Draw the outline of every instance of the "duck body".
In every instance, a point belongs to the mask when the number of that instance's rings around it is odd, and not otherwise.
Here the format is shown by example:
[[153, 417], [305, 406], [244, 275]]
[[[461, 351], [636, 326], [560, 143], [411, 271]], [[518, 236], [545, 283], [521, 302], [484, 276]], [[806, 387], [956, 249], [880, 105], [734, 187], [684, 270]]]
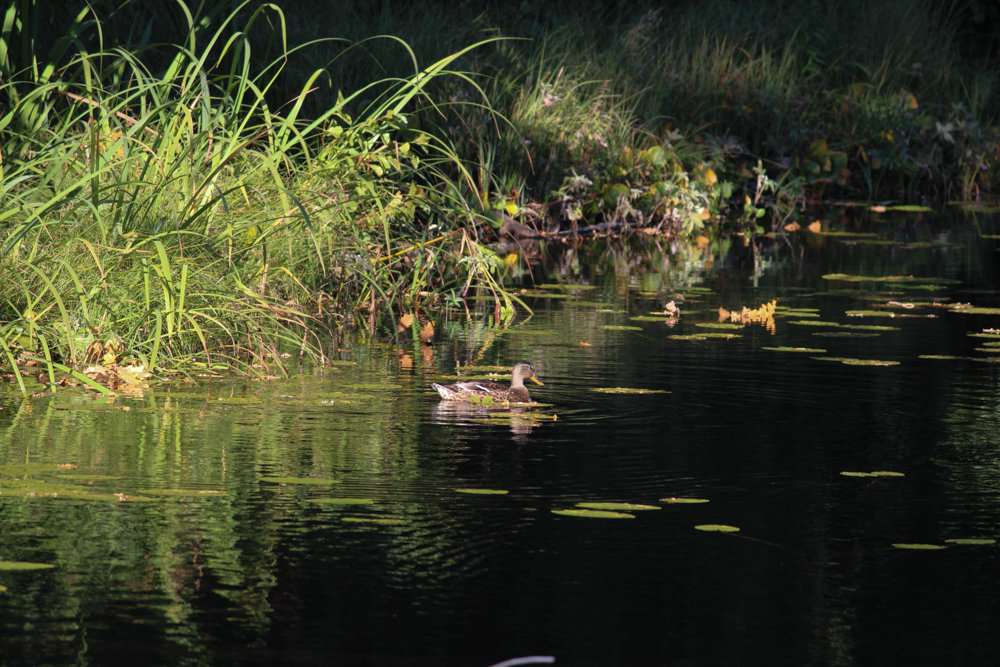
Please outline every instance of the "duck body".
[[533, 367], [529, 362], [521, 361], [514, 365], [510, 387], [499, 382], [481, 381], [469, 381], [446, 385], [432, 383], [431, 387], [439, 393], [442, 400], [449, 401], [483, 402], [489, 400], [496, 402], [511, 402], [526, 403], [532, 401], [530, 394], [524, 384], [525, 379], [540, 385], [544, 385], [536, 376]]

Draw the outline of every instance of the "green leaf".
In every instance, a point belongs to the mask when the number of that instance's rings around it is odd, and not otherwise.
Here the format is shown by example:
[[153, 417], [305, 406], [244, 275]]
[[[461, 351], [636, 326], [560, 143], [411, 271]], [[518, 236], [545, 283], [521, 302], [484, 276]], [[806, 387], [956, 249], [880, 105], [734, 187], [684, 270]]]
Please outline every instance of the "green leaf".
[[697, 530], [708, 532], [717, 532], [730, 533], [739, 532], [740, 528], [734, 526], [722, 524], [700, 524], [693, 527]]
[[31, 562], [11, 561], [0, 561], [0, 571], [24, 571], [50, 569], [57, 567], [55, 565], [51, 564]]
[[315, 485], [331, 485], [340, 483], [340, 480], [324, 478], [310, 478], [288, 477], [262, 477], [258, 480], [265, 483], [282, 484]]
[[620, 511], [635, 511], [660, 510], [660, 507], [653, 505], [639, 504], [624, 502], [578, 502], [575, 506], [593, 510]]
[[577, 509], [561, 509], [559, 510], [552, 510], [553, 514], [576, 517], [587, 518], [618, 519], [628, 519], [635, 518], [633, 514], [603, 510]]
[[315, 504], [330, 505], [365, 505], [375, 503], [374, 499], [366, 498], [332, 497], [325, 498], [314, 498], [309, 501]]
[[944, 545], [940, 545], [923, 543], [895, 543], [891, 545], [896, 549], [919, 550], [942, 550], [948, 547]]

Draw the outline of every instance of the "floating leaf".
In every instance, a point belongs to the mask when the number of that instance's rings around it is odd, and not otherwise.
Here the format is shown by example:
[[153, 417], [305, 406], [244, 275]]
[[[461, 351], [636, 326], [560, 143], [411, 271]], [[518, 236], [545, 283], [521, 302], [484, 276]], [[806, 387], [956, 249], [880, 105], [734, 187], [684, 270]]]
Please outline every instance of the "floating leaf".
[[579, 509], [562, 509], [558, 510], [551, 510], [554, 514], [567, 516], [587, 518], [618, 519], [630, 519], [635, 518], [634, 515], [627, 513], [603, 510]]
[[996, 543], [997, 539], [987, 538], [953, 538], [944, 540], [947, 543], [961, 545], [991, 545]]
[[772, 351], [793, 352], [800, 352], [820, 354], [825, 354], [828, 350], [819, 348], [800, 347], [780, 346], [778, 347], [762, 347], [761, 349]]
[[479, 488], [457, 488], [453, 491], [460, 493], [478, 495], [504, 495], [510, 492], [507, 490], [501, 489]]
[[847, 365], [858, 366], [895, 366], [900, 364], [899, 361], [852, 358], [842, 357], [811, 357], [814, 359], [819, 360], [839, 362]]
[[674, 322], [678, 319], [676, 317], [666, 316], [640, 315], [642, 316], [636, 316], [629, 318], [630, 321], [643, 322]]
[[740, 330], [744, 328], [742, 324], [727, 322], [696, 322], [695, 327], [723, 330]]
[[851, 477], [905, 477], [904, 473], [884, 470], [880, 471], [865, 472], [843, 471], [839, 475]]
[[719, 332], [703, 332], [701, 333], [682, 335], [680, 334], [670, 335], [669, 338], [674, 340], [697, 341], [702, 341], [710, 339], [731, 339], [740, 338], [740, 334]]
[[309, 499], [311, 503], [324, 505], [365, 505], [372, 504], [376, 501], [370, 498], [326, 497], [328, 498], [317, 498]]
[[600, 328], [607, 330], [616, 331], [643, 331], [642, 327], [637, 326], [619, 325], [602, 325]]
[[918, 283], [942, 285], [959, 284], [960, 280], [943, 278], [925, 277], [903, 276], [873, 276], [855, 275], [839, 273], [824, 274], [822, 278], [826, 280], [853, 282], [879, 282], [902, 283]]
[[667, 497], [660, 499], [660, 502], [671, 504], [697, 504], [708, 503], [710, 499], [690, 497]]
[[51, 564], [31, 562], [9, 561], [0, 560], [0, 571], [24, 571], [50, 569], [54, 568], [56, 565]]
[[280, 484], [315, 485], [330, 485], [340, 483], [340, 480], [325, 478], [311, 478], [289, 477], [279, 477], [270, 476], [259, 478], [259, 481], [267, 483]]
[[622, 511], [633, 511], [660, 510], [660, 506], [623, 502], [577, 502], [576, 506], [588, 509], [595, 510]]
[[734, 526], [722, 524], [702, 524], [694, 526], [696, 530], [708, 532], [719, 532], [730, 533], [739, 532], [740, 528]]
[[[922, 205], [891, 205], [884, 208], [888, 211], [913, 212], [930, 212], [934, 209], [930, 207]], [[915, 103], [915, 99], [912, 99], [912, 94], [907, 94], [909, 98], [911, 98], [908, 108], [916, 108]]]
[[832, 338], [867, 338], [876, 337], [880, 335], [879, 333], [866, 333], [851, 331], [824, 331], [822, 332], [813, 332], [812, 335], [814, 336]]
[[895, 543], [891, 545], [897, 549], [920, 550], [942, 550], [948, 548], [944, 545], [931, 544], [923, 543]]
[[791, 320], [787, 324], [821, 327], [838, 327], [842, 326], [841, 323], [828, 321], [798, 320]]
[[152, 496], [191, 497], [189, 496], [217, 496], [226, 495], [226, 491], [206, 489], [142, 489], [139, 493]]
[[612, 387], [592, 387], [589, 391], [610, 394], [667, 394], [672, 392], [666, 390], [651, 389], [641, 388]]

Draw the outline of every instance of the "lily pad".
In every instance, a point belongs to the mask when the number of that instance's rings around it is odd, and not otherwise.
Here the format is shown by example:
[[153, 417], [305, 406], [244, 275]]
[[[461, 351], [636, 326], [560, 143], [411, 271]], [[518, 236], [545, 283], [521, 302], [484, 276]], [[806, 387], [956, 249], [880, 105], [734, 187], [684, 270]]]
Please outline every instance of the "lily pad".
[[709, 499], [692, 497], [666, 497], [660, 499], [660, 502], [671, 504], [701, 504], [710, 502]]
[[620, 512], [604, 510], [580, 509], [562, 509], [558, 510], [552, 510], [552, 513], [559, 515], [586, 518], [617, 519], [629, 519], [636, 518], [632, 514]]
[[813, 359], [838, 362], [846, 365], [859, 366], [895, 366], [900, 364], [900, 361], [887, 360], [865, 359], [842, 357], [813, 357]]
[[879, 336], [879, 333], [868, 333], [853, 331], [823, 331], [811, 333], [813, 336], [831, 338], [870, 338]]
[[643, 322], [674, 322], [678, 319], [675, 317], [646, 315], [639, 316], [629, 317], [630, 321]]
[[594, 392], [612, 394], [667, 394], [672, 392], [666, 390], [651, 389], [641, 388], [615, 387], [593, 387], [588, 390]]
[[896, 549], [919, 550], [942, 550], [947, 548], [947, 546], [943, 545], [923, 543], [895, 543], [891, 545]]
[[843, 471], [839, 475], [851, 477], [903, 477], [906, 475], [900, 472], [880, 470], [880, 471], [865, 472]]
[[885, 210], [889, 211], [912, 212], [930, 212], [934, 209], [930, 207], [922, 205], [893, 205], [891, 206], [886, 206]]
[[873, 276], [857, 275], [838, 273], [824, 274], [822, 278], [826, 280], [849, 282], [877, 282], [900, 283], [915, 283], [939, 285], [947, 285], [958, 284], [962, 281], [952, 279], [929, 277], [899, 276]]
[[643, 331], [643, 328], [638, 326], [618, 325], [602, 325], [600, 328], [607, 330], [616, 331]]
[[635, 511], [660, 510], [660, 506], [622, 502], [578, 502], [575, 506], [593, 510], [622, 511]]
[[311, 503], [324, 505], [367, 505], [375, 503], [374, 499], [368, 498], [330, 497], [324, 498], [317, 498], [309, 499]]
[[225, 491], [209, 489], [143, 489], [138, 492], [145, 495], [154, 496], [185, 497], [201, 497], [222, 496], [227, 495]]
[[989, 545], [996, 544], [997, 540], [990, 538], [952, 538], [944, 540], [946, 543], [960, 545]]
[[326, 486], [340, 483], [340, 480], [325, 478], [314, 478], [286, 477], [268, 476], [259, 478], [259, 481], [274, 484], [312, 485]]
[[11, 561], [0, 560], [0, 571], [25, 571], [49, 569], [55, 568], [56, 566], [52, 564], [31, 562]]
[[695, 327], [721, 330], [739, 330], [744, 328], [744, 324], [739, 324], [728, 322], [695, 322]]
[[740, 338], [740, 335], [735, 333], [713, 332], [701, 332], [703, 333], [689, 334], [685, 335], [681, 334], [670, 335], [669, 338], [674, 340], [697, 341], [702, 341], [710, 339], [729, 339]]
[[722, 524], [701, 524], [694, 526], [694, 529], [707, 532], [717, 532], [730, 533], [739, 532], [740, 528], [734, 526]]
[[773, 347], [765, 347], [760, 348], [764, 350], [787, 352], [801, 352], [819, 354], [825, 354], [828, 350], [820, 348], [798, 347], [785, 346]]
[[509, 494], [509, 490], [501, 489], [479, 488], [457, 488], [453, 490], [459, 493], [477, 495], [504, 495]]
[[842, 327], [840, 323], [836, 322], [820, 320], [819, 321], [809, 320], [790, 320], [787, 324], [821, 327]]

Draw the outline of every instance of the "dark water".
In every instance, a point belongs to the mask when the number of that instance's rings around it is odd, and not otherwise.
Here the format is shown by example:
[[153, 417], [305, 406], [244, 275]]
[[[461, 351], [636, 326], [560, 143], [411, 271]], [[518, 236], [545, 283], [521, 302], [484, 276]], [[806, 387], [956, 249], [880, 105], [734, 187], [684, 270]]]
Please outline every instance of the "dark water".
[[[804, 236], [764, 243], [755, 254], [740, 242], [699, 252], [589, 246], [565, 255], [538, 282], [585, 281], [596, 287], [565, 299], [531, 298], [535, 315], [502, 333], [462, 322], [444, 323], [433, 349], [400, 362], [394, 349], [357, 347], [351, 366], [271, 384], [170, 386], [110, 404], [67, 394], [25, 402], [3, 399], [0, 423], [0, 560], [53, 564], [45, 570], [0, 573], [0, 664], [194, 664], [483, 665], [525, 655], [554, 656], [557, 665], [889, 664], [994, 665], [1000, 653], [1000, 546], [948, 544], [948, 539], [1000, 537], [1000, 339], [969, 335], [1000, 327], [1000, 315], [953, 312], [942, 303], [1000, 308], [1000, 258], [996, 219], [909, 218], [866, 223], [877, 239]], [[546, 386], [532, 389], [543, 418], [492, 419], [483, 414], [443, 410], [427, 387], [460, 364], [509, 364], [531, 359]], [[757, 323], [737, 330], [713, 329], [719, 308], [755, 307], [774, 297], [780, 307], [816, 310], [776, 316], [773, 334]], [[630, 502], [661, 506], [618, 521], [553, 514], [583, 501]], [[843, 282], [821, 277], [832, 272], [948, 279], [955, 283]], [[635, 320], [684, 295], [677, 324]], [[641, 387], [670, 393], [615, 395], [589, 391], [595, 387]], [[738, 534], [697, 531], [699, 523], [739, 526]], [[849, 365], [830, 358], [900, 362], [890, 366]], [[894, 471], [903, 477], [848, 477], [853, 471]], [[889, 310], [899, 316], [849, 317], [852, 310]], [[506, 495], [471, 495], [455, 488], [506, 489]], [[667, 504], [668, 497], [700, 497], [708, 504]], [[906, 542], [949, 546], [942, 550], [899, 549]], [[706, 332], [735, 334], [733, 338], [672, 338]], [[360, 504], [320, 504], [321, 498], [355, 498]], [[818, 348], [827, 352], [773, 351], [778, 346]], [[845, 328], [857, 324], [895, 327], [876, 331]]]

